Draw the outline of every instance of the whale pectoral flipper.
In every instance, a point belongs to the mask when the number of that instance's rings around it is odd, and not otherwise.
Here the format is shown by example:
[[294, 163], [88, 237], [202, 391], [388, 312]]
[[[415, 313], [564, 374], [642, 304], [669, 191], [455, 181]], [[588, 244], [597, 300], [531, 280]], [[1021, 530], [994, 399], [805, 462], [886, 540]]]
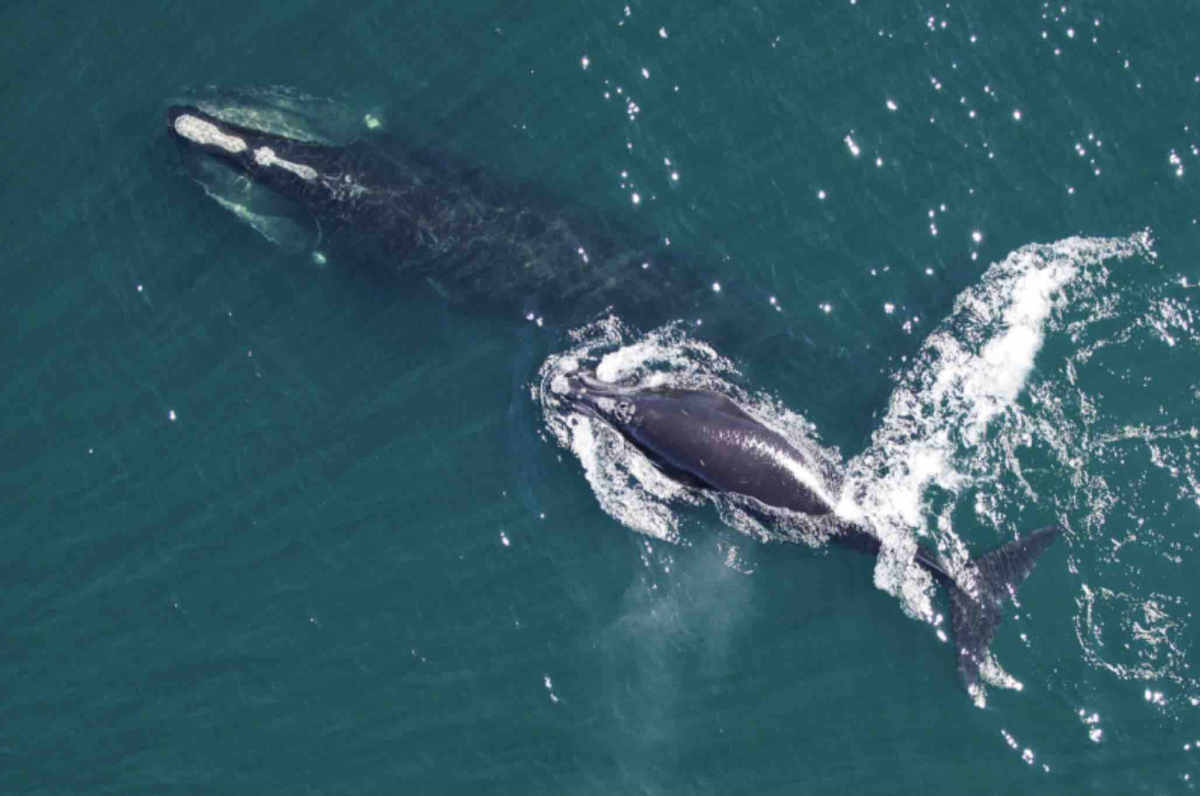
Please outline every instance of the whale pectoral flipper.
[[1054, 523], [1011, 542], [971, 563], [977, 594], [972, 594], [947, 577], [947, 584], [951, 601], [951, 615], [957, 654], [959, 676], [964, 687], [973, 693], [978, 685], [981, 666], [986, 657], [989, 646], [1004, 615], [1005, 604], [1032, 571], [1037, 561], [1062, 531], [1062, 526]]

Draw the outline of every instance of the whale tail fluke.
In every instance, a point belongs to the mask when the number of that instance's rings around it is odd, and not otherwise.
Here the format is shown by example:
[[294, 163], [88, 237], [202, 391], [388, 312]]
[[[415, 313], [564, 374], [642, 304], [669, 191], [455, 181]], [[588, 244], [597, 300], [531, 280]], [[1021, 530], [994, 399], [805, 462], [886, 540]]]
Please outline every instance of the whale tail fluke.
[[1004, 615], [1005, 605], [1032, 571], [1039, 558], [1063, 530], [1061, 525], [1052, 524], [1012, 541], [969, 564], [964, 577], [948, 581], [954, 639], [957, 649], [958, 670], [962, 684], [972, 694], [977, 692], [981, 666], [986, 659], [989, 646]]

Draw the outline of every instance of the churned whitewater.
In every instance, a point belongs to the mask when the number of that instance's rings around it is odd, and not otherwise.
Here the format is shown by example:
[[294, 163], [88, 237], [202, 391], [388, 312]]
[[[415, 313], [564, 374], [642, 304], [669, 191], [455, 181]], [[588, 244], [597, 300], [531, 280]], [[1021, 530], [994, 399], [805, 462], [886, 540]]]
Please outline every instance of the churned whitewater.
[[[867, 448], [844, 461], [838, 450], [819, 446], [819, 432], [805, 417], [747, 385], [733, 362], [689, 334], [688, 324], [681, 321], [639, 336], [612, 316], [571, 332], [574, 346], [545, 360], [534, 396], [541, 404], [549, 434], [577, 457], [602, 509], [627, 527], [665, 541], [685, 544], [679, 507], [712, 501], [727, 524], [756, 539], [823, 543], [831, 520], [780, 516], [779, 526], [768, 526], [741, 508], [738, 497], [690, 489], [671, 480], [604, 422], [561, 406], [556, 397], [565, 375], [590, 366], [601, 380], [626, 386], [705, 389], [728, 395], [797, 447], [815, 453], [824, 467], [798, 477], [835, 510], [835, 517], [869, 527], [884, 543], [875, 565], [875, 586], [897, 598], [904, 613], [933, 625], [941, 642], [948, 639], [935, 604], [932, 578], [914, 559], [917, 545], [925, 538], [941, 555], [949, 571], [970, 583], [967, 546], [954, 529], [956, 519], [987, 527], [1001, 537], [1021, 534], [1023, 517], [1035, 517], [1039, 496], [1021, 473], [1021, 449], [1045, 444], [1059, 449], [1071, 429], [1038, 422], [1041, 412], [1038, 401], [1021, 402], [1047, 335], [1078, 336], [1105, 316], [1097, 302], [1111, 270], [1136, 257], [1153, 262], [1153, 240], [1148, 231], [1125, 238], [1074, 238], [1022, 247], [985, 271], [980, 282], [957, 297], [950, 315], [934, 326], [913, 361], [896, 374], [893, 393]], [[994, 507], [1010, 481], [1022, 486], [1019, 496], [1034, 507], [1007, 517]], [[1023, 685], [991, 657], [982, 669], [990, 685], [1019, 690]], [[1041, 371], [1045, 380], [1070, 367], [1070, 361], [1047, 363]], [[1067, 331], [1067, 317], [1084, 317]]]

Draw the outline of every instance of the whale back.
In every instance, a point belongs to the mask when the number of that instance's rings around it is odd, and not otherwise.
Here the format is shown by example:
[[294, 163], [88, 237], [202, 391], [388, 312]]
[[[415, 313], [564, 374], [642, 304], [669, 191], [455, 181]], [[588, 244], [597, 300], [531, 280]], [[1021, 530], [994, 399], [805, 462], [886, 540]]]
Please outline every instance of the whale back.
[[[665, 299], [683, 311], [696, 311], [712, 294], [691, 258], [678, 255], [657, 230], [501, 177], [482, 167], [467, 168], [449, 156], [411, 146], [387, 131], [373, 130], [349, 138], [343, 112], [333, 113], [328, 126], [340, 135], [302, 134], [339, 104], [259, 92], [235, 93], [233, 100], [183, 100], [167, 108], [167, 129], [185, 154], [184, 162], [205, 162], [207, 169], [198, 179], [208, 193], [245, 220], [253, 214], [242, 209], [251, 186], [294, 204], [299, 213], [288, 212], [315, 227], [320, 259], [386, 274], [405, 272], [414, 284], [427, 284], [449, 304], [500, 306], [531, 321], [544, 315], [547, 321], [586, 317], [614, 306], [629, 320], [645, 313], [658, 317]], [[210, 182], [233, 183], [246, 183], [246, 191], [211, 191]], [[270, 207], [271, 219], [284, 215]]]
[[651, 389], [620, 397], [626, 407], [614, 421], [620, 432], [669, 476], [689, 485], [701, 484], [708, 489], [752, 497], [771, 507], [813, 515], [827, 514], [832, 508], [822, 495], [824, 483], [812, 457], [757, 420], [728, 397], [704, 390]]

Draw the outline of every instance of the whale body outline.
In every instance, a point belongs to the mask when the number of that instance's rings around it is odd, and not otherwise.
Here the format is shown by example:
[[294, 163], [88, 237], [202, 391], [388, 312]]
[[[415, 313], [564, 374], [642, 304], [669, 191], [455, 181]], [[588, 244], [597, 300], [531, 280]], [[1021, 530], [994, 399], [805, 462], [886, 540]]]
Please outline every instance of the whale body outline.
[[[832, 520], [831, 542], [878, 556], [883, 542], [865, 526], [836, 517], [833, 498], [823, 489], [814, 458], [750, 415], [729, 397], [710, 390], [673, 388], [668, 386], [632, 387], [601, 381], [592, 373], [576, 371], [550, 387], [554, 399], [611, 427], [670, 479], [695, 490], [736, 494], [760, 504], [768, 511], [756, 512], [766, 524], [775, 521], [770, 512], [781, 511]], [[1042, 555], [1064, 530], [1057, 522], [1039, 528], [967, 563], [965, 571], [951, 572], [934, 552], [918, 544], [914, 560], [946, 588], [950, 601], [958, 675], [963, 688], [974, 696], [980, 687], [981, 670], [1007, 606]]]

